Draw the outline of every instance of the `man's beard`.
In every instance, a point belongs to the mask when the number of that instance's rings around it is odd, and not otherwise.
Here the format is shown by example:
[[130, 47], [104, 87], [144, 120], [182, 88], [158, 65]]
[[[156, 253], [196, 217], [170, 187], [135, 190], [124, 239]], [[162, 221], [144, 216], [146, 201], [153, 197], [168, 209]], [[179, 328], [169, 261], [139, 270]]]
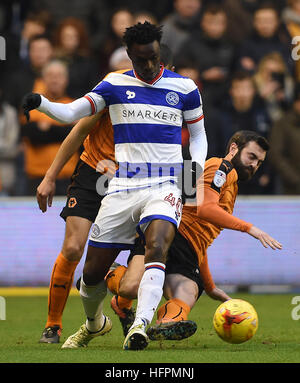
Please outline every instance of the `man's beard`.
[[248, 167], [243, 164], [240, 157], [240, 151], [238, 151], [238, 153], [232, 158], [231, 162], [233, 165], [238, 175], [238, 176], [239, 181], [244, 181], [242, 182], [248, 181], [251, 179], [254, 174], [254, 171], [252, 167], [250, 166]]

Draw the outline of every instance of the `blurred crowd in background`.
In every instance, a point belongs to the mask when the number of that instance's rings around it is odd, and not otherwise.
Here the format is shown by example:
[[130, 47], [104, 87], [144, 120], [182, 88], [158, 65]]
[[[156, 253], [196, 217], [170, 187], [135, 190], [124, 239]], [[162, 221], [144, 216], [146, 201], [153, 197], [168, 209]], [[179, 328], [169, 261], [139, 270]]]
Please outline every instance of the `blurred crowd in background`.
[[[122, 44], [122, 35], [127, 27], [136, 23], [147, 21], [163, 26], [163, 41], [173, 52], [175, 71], [193, 79], [197, 84], [202, 95], [206, 130], [209, 144], [208, 157], [224, 156], [227, 140], [235, 132], [242, 129], [255, 130], [270, 140], [271, 148], [267, 160], [250, 183], [240, 185], [240, 194], [263, 195], [300, 195], [300, 40], [297, 48], [297, 38], [300, 34], [300, 0], [276, 0], [270, 1], [250, 0], [99, 0], [0, 0], [0, 35], [6, 39], [6, 59], [0, 62], [0, 195], [11, 196], [35, 195], [36, 189], [53, 159], [61, 143], [73, 127], [58, 123], [37, 111], [32, 111], [29, 124], [23, 117], [21, 111], [22, 97], [29, 92], [41, 93], [52, 101], [69, 102], [87, 93], [110, 71], [131, 68], [131, 63]], [[65, 195], [79, 152], [69, 162], [61, 172], [57, 185], [57, 195]], [[189, 159], [187, 128], [183, 127], [182, 136], [184, 158]]]

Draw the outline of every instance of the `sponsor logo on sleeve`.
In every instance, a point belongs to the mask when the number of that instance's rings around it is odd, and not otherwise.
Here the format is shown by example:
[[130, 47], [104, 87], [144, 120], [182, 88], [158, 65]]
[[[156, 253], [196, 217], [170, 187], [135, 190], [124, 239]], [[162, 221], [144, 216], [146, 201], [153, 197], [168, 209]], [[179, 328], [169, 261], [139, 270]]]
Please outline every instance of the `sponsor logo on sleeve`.
[[226, 181], [226, 173], [219, 169], [220, 170], [217, 170], [214, 177], [213, 182], [216, 187], [221, 188], [224, 184]]

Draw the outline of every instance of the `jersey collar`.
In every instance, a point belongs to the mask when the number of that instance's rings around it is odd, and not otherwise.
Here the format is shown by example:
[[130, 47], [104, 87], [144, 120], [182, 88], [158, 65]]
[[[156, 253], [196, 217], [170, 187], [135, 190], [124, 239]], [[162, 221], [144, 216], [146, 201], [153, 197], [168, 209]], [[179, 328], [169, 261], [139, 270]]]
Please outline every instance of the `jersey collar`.
[[160, 71], [156, 77], [152, 80], [150, 81], [146, 81], [137, 74], [133, 68], [133, 70], [134, 76], [141, 81], [142, 81], [148, 84], [153, 85], [158, 81], [159, 81], [163, 74], [164, 70], [164, 67], [161, 63], [160, 67]]

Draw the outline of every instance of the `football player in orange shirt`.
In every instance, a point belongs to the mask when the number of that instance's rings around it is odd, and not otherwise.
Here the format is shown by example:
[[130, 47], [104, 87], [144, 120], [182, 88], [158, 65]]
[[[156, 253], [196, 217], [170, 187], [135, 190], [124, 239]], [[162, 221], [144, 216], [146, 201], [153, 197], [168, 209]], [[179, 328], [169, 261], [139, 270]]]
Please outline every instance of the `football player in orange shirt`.
[[[251, 224], [232, 215], [233, 210], [238, 190], [238, 181], [245, 181], [250, 180], [264, 160], [269, 147], [266, 139], [251, 131], [239, 131], [233, 135], [228, 144], [226, 158], [212, 158], [206, 161], [204, 172], [197, 185], [197, 202], [192, 204], [186, 203], [183, 208], [181, 224], [169, 251], [167, 263], [168, 272], [166, 276], [164, 294], [167, 302], [158, 309], [157, 316], [157, 325], [148, 328], [147, 334], [151, 340], [159, 340], [163, 339], [178, 340], [191, 336], [196, 330], [196, 323], [188, 320], [188, 314], [204, 289], [212, 298], [224, 301], [231, 298], [221, 290], [216, 288], [209, 271], [207, 259], [207, 249], [219, 234], [223, 228], [241, 231], [250, 235], [259, 240], [264, 247], [270, 247], [274, 249], [281, 249], [282, 245], [268, 234]], [[117, 303], [120, 295], [129, 299], [135, 298], [138, 284], [143, 271], [143, 245], [134, 250], [128, 269], [121, 265], [107, 275], [107, 286], [116, 295], [112, 298], [111, 305], [120, 318], [124, 332], [126, 331], [124, 311], [118, 310]]]

